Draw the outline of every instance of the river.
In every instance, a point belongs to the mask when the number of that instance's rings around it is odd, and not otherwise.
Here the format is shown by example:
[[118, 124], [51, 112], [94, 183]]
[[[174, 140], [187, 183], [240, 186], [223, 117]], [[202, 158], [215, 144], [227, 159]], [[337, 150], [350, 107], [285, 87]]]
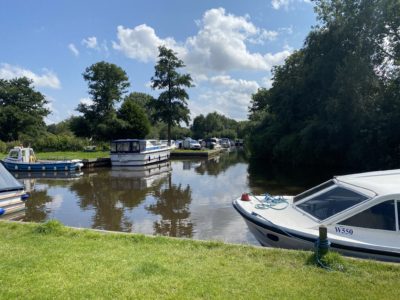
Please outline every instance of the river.
[[330, 177], [317, 174], [310, 175], [305, 172], [290, 172], [277, 168], [272, 169], [258, 168], [256, 164], [250, 164], [243, 151], [234, 150], [209, 160], [172, 160], [149, 169], [104, 168], [84, 170], [82, 176], [72, 177], [67, 173], [57, 173], [56, 178], [53, 173], [36, 174], [13, 173], [31, 192], [31, 196], [27, 202], [23, 221], [43, 222], [50, 219], [56, 219], [68, 226], [188, 238], [203, 240], [215, 240], [227, 242], [258, 245], [239, 214], [235, 211], [231, 204], [233, 199], [240, 196], [243, 192], [279, 194], [295, 194]]

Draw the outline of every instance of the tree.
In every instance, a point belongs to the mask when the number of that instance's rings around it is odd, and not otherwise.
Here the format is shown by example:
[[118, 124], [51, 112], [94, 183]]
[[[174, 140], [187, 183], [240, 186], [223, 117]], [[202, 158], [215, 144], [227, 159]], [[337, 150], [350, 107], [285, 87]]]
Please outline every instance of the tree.
[[0, 139], [4, 141], [10, 141], [19, 139], [22, 135], [30, 137], [34, 137], [39, 135], [46, 130], [44, 119], [50, 112], [46, 105], [48, 102], [43, 95], [32, 87], [32, 81], [27, 78], [23, 77], [9, 80], [0, 79]]
[[177, 58], [176, 53], [164, 46], [159, 46], [159, 59], [155, 67], [155, 75], [151, 78], [152, 88], [162, 90], [157, 100], [153, 101], [154, 113], [155, 118], [166, 123], [168, 127], [168, 144], [170, 144], [171, 136], [171, 127], [177, 125], [181, 122], [184, 122], [188, 125], [190, 118], [186, 100], [189, 98], [187, 93], [183, 87], [192, 87], [192, 79], [190, 74], [181, 74], [177, 72], [177, 69], [184, 67], [183, 61]]
[[144, 110], [151, 123], [154, 125], [155, 121], [152, 117], [154, 114], [154, 109], [152, 105], [152, 104], [155, 99], [150, 95], [144, 93], [136, 92], [132, 92], [127, 96], [125, 97], [125, 101], [129, 99], [130, 100], [131, 100]]
[[82, 103], [78, 105], [77, 111], [83, 114], [82, 118], [86, 121], [81, 120], [81, 121], [75, 123], [84, 123], [88, 125], [88, 130], [84, 132], [86, 137], [94, 137], [101, 140], [105, 140], [111, 138], [115, 128], [109, 128], [115, 120], [116, 116], [115, 103], [121, 101], [123, 95], [130, 84], [129, 84], [127, 75], [124, 70], [114, 64], [108, 63], [103, 61], [94, 64], [87, 68], [83, 74], [84, 80], [88, 82], [89, 92], [92, 102], [91, 104], [86, 104]]
[[136, 103], [130, 98], [126, 98], [120, 108], [117, 115], [118, 119], [120, 119], [119, 126], [115, 135], [115, 138], [126, 138], [130, 137], [135, 138], [143, 138], [149, 133], [150, 129], [150, 123], [146, 115], [144, 110]]
[[238, 122], [232, 119], [227, 118], [223, 115], [218, 114], [217, 112], [206, 114], [208, 115], [204, 117], [202, 114], [196, 117], [193, 121], [191, 128], [193, 136], [197, 139], [201, 138], [216, 137], [225, 137], [229, 138], [234, 139], [238, 136], [237, 129], [238, 131]]
[[260, 90], [254, 95], [249, 109], [251, 122], [254, 126], [250, 138], [250, 145], [253, 157], [265, 158], [270, 161], [295, 165], [307, 164], [362, 168], [381, 168], [394, 166], [399, 162], [400, 136], [395, 129], [400, 114], [398, 100], [400, 76], [399, 68], [400, 60], [400, 3], [395, 0], [360, 0], [356, 1], [338, 0], [317, 0], [316, 9], [320, 23], [308, 34], [303, 48], [295, 52], [287, 58], [284, 64], [273, 68], [273, 86], [268, 90]]

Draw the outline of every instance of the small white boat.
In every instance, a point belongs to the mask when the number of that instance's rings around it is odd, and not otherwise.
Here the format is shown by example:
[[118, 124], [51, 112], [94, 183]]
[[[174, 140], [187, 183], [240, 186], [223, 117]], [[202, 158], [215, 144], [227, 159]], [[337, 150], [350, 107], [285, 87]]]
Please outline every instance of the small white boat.
[[400, 169], [387, 171], [372, 172], [333, 177], [333, 179], [295, 196], [274, 196], [268, 195], [256, 196], [245, 194], [233, 201], [233, 206], [245, 220], [250, 230], [262, 245], [286, 248], [312, 250], [318, 238], [318, 230], [321, 225], [326, 226], [328, 230], [328, 237], [332, 249], [346, 255], [392, 261], [400, 261]]
[[25, 191], [23, 185], [16, 180], [5, 168], [1, 163], [0, 166], [0, 216], [10, 215], [25, 209], [25, 202], [29, 195]]
[[119, 140], [115, 140], [111, 142], [111, 151], [110, 153], [111, 163], [113, 167], [118, 166], [123, 166], [127, 167], [140, 166], [157, 163], [170, 159], [170, 147], [167, 145], [157, 140], [150, 140], [128, 139], [121, 139]]

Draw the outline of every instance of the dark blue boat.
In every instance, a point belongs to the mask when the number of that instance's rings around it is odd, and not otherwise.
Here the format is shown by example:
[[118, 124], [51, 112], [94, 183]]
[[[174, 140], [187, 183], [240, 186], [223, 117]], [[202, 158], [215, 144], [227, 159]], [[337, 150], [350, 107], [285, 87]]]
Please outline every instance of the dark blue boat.
[[15, 147], [11, 149], [7, 157], [2, 161], [4, 165], [8, 170], [13, 171], [29, 171], [33, 172], [38, 171], [42, 172], [45, 171], [73, 171], [80, 170], [83, 165], [82, 161], [77, 159], [71, 160], [52, 161], [48, 160], [37, 160], [35, 156], [34, 152], [32, 148]]

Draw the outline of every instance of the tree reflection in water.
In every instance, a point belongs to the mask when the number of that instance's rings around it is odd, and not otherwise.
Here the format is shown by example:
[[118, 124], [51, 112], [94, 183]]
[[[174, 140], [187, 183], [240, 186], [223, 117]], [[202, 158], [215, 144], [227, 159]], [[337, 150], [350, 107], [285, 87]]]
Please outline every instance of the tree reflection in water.
[[120, 173], [114, 174], [112, 169], [98, 171], [94, 174], [90, 174], [73, 184], [70, 189], [79, 196], [79, 204], [82, 209], [95, 210], [92, 226], [93, 228], [118, 231], [130, 232], [134, 230], [132, 221], [123, 213], [127, 209], [132, 210], [139, 205], [146, 199], [147, 195], [156, 192], [166, 179], [165, 176], [161, 176], [149, 183], [149, 178], [143, 177], [131, 177], [129, 171]]
[[203, 161], [200, 166], [195, 168], [195, 172], [201, 175], [207, 174], [208, 175], [217, 176], [221, 173], [227, 171], [231, 167], [239, 163], [247, 163], [248, 159], [246, 153], [240, 150], [232, 150], [226, 153], [222, 153], [218, 156]]
[[162, 216], [160, 221], [155, 221], [153, 226], [154, 230], [154, 234], [177, 237], [184, 237], [191, 238], [193, 235], [193, 223], [189, 220], [190, 215], [189, 206], [192, 200], [192, 192], [190, 186], [182, 187], [182, 184], [176, 185], [171, 183], [171, 173], [168, 176], [168, 184], [155, 191], [154, 196], [157, 203], [149, 205], [146, 209], [153, 214]]

